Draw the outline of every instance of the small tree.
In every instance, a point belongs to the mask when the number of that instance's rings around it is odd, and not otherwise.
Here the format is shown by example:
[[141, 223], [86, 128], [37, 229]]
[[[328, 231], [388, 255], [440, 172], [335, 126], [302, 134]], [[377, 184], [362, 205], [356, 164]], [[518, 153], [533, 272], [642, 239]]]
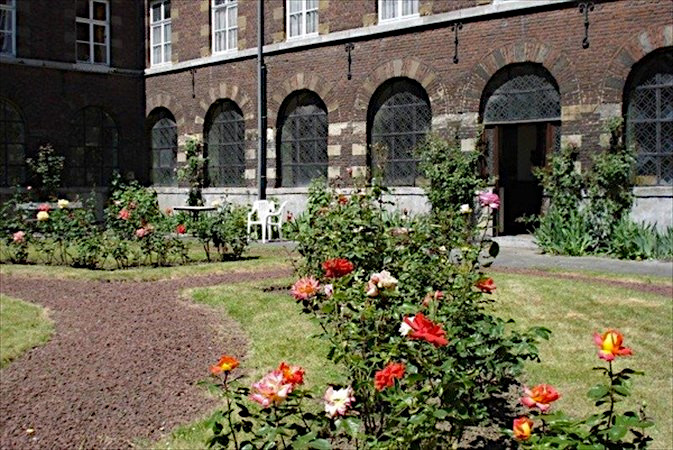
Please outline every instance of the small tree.
[[189, 184], [188, 206], [203, 206], [202, 191], [205, 184], [205, 170], [207, 159], [203, 157], [202, 148], [202, 144], [195, 138], [189, 138], [185, 144], [186, 158], [186, 163], [178, 172], [178, 177], [179, 181]]
[[61, 177], [64, 166], [65, 157], [57, 155], [51, 144], [46, 144], [39, 147], [37, 158], [28, 158], [26, 161], [37, 182], [38, 195], [40, 200], [55, 200], [57, 197], [57, 191], [61, 184]]

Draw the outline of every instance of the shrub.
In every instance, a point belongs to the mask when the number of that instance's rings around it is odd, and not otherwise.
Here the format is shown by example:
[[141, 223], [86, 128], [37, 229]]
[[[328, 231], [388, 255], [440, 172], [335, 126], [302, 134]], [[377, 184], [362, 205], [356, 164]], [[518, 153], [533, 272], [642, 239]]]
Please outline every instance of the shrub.
[[429, 183], [425, 190], [434, 211], [457, 211], [461, 205], [466, 204], [473, 206], [475, 193], [485, 187], [484, 179], [480, 177], [478, 169], [480, 154], [474, 151], [464, 152], [456, 145], [452, 145], [447, 141], [435, 135], [430, 135], [423, 144], [417, 148], [417, 152], [420, 157], [420, 167]]
[[231, 257], [238, 258], [242, 255], [248, 246], [247, 227], [247, 207], [224, 203], [214, 214], [201, 214], [196, 219], [184, 216], [181, 220], [186, 224], [186, 230], [198, 239], [203, 246], [208, 260], [211, 261], [211, 244], [214, 246], [221, 261]]
[[[383, 202], [384, 189], [379, 186], [359, 187], [349, 197], [314, 183], [306, 212], [295, 220], [292, 225], [304, 263], [298, 267], [300, 278], [293, 288], [293, 295], [321, 325], [323, 338], [331, 342], [328, 358], [345, 366], [355, 398], [351, 413], [325, 427], [319, 420], [304, 425], [313, 438], [330, 440], [344, 446], [346, 441], [368, 448], [431, 448], [460, 445], [467, 427], [495, 421], [506, 407], [503, 397], [522, 370], [522, 361], [537, 358], [536, 338], [549, 336], [547, 329], [533, 329], [525, 333], [511, 332], [506, 323], [488, 313], [488, 295], [496, 286], [480, 272], [479, 258], [489, 241], [482, 239], [469, 222], [457, 214], [411, 217], [384, 209], [391, 206]], [[214, 427], [217, 436], [228, 435], [233, 426], [216, 420]], [[257, 421], [249, 425], [252, 433], [260, 433], [265, 421]], [[278, 435], [297, 436], [288, 427], [276, 428]], [[349, 432], [338, 434], [346, 421]], [[450, 222], [438, 223], [437, 218], [445, 218]], [[457, 228], [447, 235], [440, 231]]]
[[187, 184], [189, 188], [188, 201], [188, 206], [203, 206], [202, 190], [205, 185], [206, 173], [207, 159], [203, 157], [203, 153], [202, 144], [195, 138], [189, 138], [185, 144], [186, 160], [185, 165], [178, 170], [178, 180]]
[[61, 177], [64, 166], [65, 157], [57, 155], [50, 143], [39, 147], [37, 158], [27, 158], [26, 163], [36, 179], [39, 200], [49, 200], [56, 199], [57, 191], [61, 183]]

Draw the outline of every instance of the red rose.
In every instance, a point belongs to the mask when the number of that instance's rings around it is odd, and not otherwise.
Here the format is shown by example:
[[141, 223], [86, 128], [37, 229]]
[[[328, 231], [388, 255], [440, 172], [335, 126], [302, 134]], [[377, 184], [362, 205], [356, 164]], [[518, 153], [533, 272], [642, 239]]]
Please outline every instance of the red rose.
[[490, 278], [484, 278], [479, 280], [475, 283], [475, 287], [481, 291], [481, 292], [490, 294], [491, 293], [496, 289], [496, 287], [493, 279], [489, 277]]
[[176, 230], [177, 234], [182, 234], [186, 233], [186, 226], [183, 224], [179, 224], [178, 226], [177, 224]]
[[304, 369], [298, 366], [291, 366], [284, 362], [281, 362], [277, 370], [283, 374], [283, 383], [289, 384], [293, 384], [293, 387], [304, 382], [303, 378], [305, 373]]
[[49, 212], [51, 208], [50, 209], [50, 205], [46, 203], [43, 203], [38, 206], [38, 211], [40, 211]]
[[395, 379], [400, 379], [404, 376], [405, 370], [405, 365], [401, 363], [389, 363], [385, 368], [381, 370], [376, 372], [375, 377], [375, 388], [380, 391], [388, 387], [393, 387]]
[[329, 278], [339, 278], [344, 276], [348, 274], [354, 270], [354, 266], [351, 262], [346, 259], [342, 258], [334, 258], [323, 262], [322, 267], [325, 272], [325, 276]]
[[412, 319], [405, 317], [404, 321], [411, 329], [408, 335], [411, 339], [415, 339], [424, 340], [438, 347], [447, 345], [448, 341], [445, 337], [446, 332], [442, 328], [425, 317], [422, 313], [419, 313]]

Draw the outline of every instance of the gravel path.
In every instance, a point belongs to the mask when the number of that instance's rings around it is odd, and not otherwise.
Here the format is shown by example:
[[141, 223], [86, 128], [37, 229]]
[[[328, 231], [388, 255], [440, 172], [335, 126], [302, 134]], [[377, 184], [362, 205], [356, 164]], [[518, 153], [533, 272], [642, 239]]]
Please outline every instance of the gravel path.
[[289, 269], [274, 272], [226, 274], [151, 282], [85, 282], [3, 276], [0, 282], [0, 292], [47, 307], [55, 324], [55, 334], [46, 345], [32, 350], [0, 371], [0, 448], [129, 448], [136, 439], [157, 439], [178, 424], [186, 423], [211, 409], [214, 404], [195, 383], [208, 377], [208, 366], [216, 361], [223, 352], [244, 357], [246, 343], [239, 326], [219, 313], [180, 298], [180, 290], [187, 288], [279, 277], [290, 275]]

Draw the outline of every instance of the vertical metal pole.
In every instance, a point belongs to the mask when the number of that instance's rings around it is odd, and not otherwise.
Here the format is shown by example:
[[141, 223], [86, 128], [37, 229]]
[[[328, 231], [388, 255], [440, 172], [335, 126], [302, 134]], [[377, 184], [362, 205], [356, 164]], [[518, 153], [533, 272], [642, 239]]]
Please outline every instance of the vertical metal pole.
[[258, 39], [257, 62], [258, 88], [258, 154], [257, 174], [258, 188], [258, 199], [262, 200], [266, 199], [266, 187], [267, 183], [266, 174], [266, 158], [267, 154], [266, 147], [266, 131], [267, 127], [266, 104], [266, 69], [263, 58], [264, 32], [264, 0], [258, 0]]

